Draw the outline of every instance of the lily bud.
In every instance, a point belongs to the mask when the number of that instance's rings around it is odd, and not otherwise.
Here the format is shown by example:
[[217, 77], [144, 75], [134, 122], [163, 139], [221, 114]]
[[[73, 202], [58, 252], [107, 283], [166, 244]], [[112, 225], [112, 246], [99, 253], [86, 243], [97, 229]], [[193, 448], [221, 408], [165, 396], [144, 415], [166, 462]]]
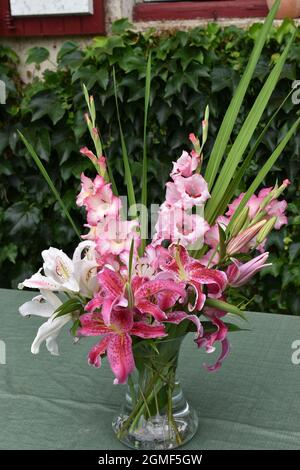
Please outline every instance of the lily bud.
[[246, 223], [248, 219], [249, 211], [249, 207], [247, 206], [245, 206], [236, 219], [233, 224], [231, 234], [233, 237], [237, 235], [242, 229]]
[[275, 198], [274, 193], [274, 191], [277, 191], [277, 183], [276, 185], [270, 193], [265, 197], [260, 205], [260, 209], [263, 210], [267, 207], [270, 202]]
[[272, 230], [274, 228], [277, 218], [275, 216], [270, 219], [267, 222], [264, 226], [259, 232], [256, 239], [257, 244], [258, 244], [262, 243]]
[[260, 210], [258, 213], [251, 222], [250, 226], [251, 225], [255, 225], [254, 224], [260, 221], [267, 216], [267, 212], [263, 210]]
[[226, 249], [227, 255], [232, 256], [233, 254], [241, 252], [242, 249], [246, 247], [251, 240], [257, 235], [262, 227], [266, 224], [266, 220], [263, 220], [249, 227], [235, 237], [231, 239], [227, 245]]

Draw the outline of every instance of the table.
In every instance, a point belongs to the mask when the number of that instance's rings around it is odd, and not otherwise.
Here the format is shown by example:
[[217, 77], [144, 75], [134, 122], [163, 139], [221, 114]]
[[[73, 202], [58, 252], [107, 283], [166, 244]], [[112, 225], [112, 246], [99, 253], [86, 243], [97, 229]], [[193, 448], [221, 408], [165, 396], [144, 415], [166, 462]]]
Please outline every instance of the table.
[[[18, 313], [18, 306], [33, 297], [31, 292], [17, 291], [0, 289], [0, 339], [6, 343], [6, 364], [0, 364], [0, 449], [91, 449], [108, 450], [126, 448], [115, 439], [111, 426], [112, 417], [118, 411], [124, 395], [125, 387], [113, 385], [113, 377], [104, 359], [102, 369], [96, 369], [87, 365], [86, 357], [89, 348], [96, 338], [86, 338], [74, 345], [67, 328], [61, 334], [59, 341], [61, 355], [57, 357], [51, 356], [44, 347], [39, 355], [33, 356], [30, 352], [30, 346], [38, 327], [44, 320], [38, 317], [22, 318]], [[300, 339], [300, 317], [247, 312], [250, 331], [236, 332], [230, 334], [232, 353], [218, 372], [208, 374], [202, 366], [202, 362], [214, 359], [195, 347], [191, 337], [186, 337], [180, 360], [179, 373], [187, 398], [197, 408], [199, 415], [199, 429], [194, 439], [183, 449], [300, 449], [300, 366], [292, 363], [292, 342]]]

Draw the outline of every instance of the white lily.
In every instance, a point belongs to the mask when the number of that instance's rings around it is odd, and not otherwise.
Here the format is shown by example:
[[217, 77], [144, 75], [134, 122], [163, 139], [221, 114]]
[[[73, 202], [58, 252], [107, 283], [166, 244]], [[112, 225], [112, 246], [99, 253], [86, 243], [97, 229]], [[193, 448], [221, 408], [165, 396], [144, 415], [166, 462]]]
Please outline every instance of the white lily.
[[[40, 289], [40, 295], [36, 296], [30, 301], [23, 304], [19, 309], [21, 316], [37, 315], [48, 319], [39, 329], [31, 347], [31, 352], [38, 355], [41, 344], [45, 341], [47, 348], [51, 354], [58, 355], [58, 350], [57, 337], [62, 327], [72, 319], [71, 313], [55, 318], [55, 311], [62, 303], [59, 297], [52, 292], [65, 292], [69, 294], [79, 294], [91, 299], [97, 290], [97, 264], [95, 254], [95, 243], [90, 241], [84, 241], [79, 244], [74, 253], [72, 260], [62, 251], [52, 247], [42, 252], [44, 263], [42, 268], [30, 278], [19, 284], [19, 288], [27, 287]], [[40, 274], [43, 268], [44, 275]]]
[[[20, 283], [18, 287], [22, 289], [23, 287], [34, 288], [50, 291], [61, 291], [71, 293], [80, 293], [85, 296], [92, 297], [97, 287], [96, 279], [97, 269], [97, 263], [95, 257], [94, 243], [90, 241], [84, 241], [79, 244], [75, 251], [72, 260], [61, 250], [51, 247], [41, 253], [44, 261], [43, 266], [39, 271], [29, 278]], [[82, 259], [82, 253], [87, 248], [87, 252]], [[43, 268], [44, 274], [40, 274]]]
[[57, 340], [58, 335], [61, 329], [66, 323], [72, 319], [71, 314], [69, 314], [56, 318], [55, 319], [55, 311], [62, 303], [58, 296], [46, 290], [42, 290], [40, 295], [36, 296], [32, 300], [25, 303], [19, 308], [19, 311], [22, 316], [37, 315], [48, 319], [39, 329], [31, 347], [31, 352], [34, 354], [38, 354], [41, 345], [45, 340], [47, 349], [52, 355], [59, 355]]

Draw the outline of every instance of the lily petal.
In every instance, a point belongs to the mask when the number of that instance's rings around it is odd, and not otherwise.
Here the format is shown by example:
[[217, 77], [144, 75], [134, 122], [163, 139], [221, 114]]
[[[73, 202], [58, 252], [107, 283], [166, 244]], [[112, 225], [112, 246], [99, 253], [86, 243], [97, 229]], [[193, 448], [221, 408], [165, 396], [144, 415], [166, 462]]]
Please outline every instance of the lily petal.
[[133, 335], [140, 337], [144, 339], [153, 338], [159, 338], [167, 336], [165, 329], [163, 325], [154, 325], [156, 324], [151, 325], [147, 323], [142, 321], [139, 321], [134, 323], [130, 333]]
[[210, 365], [204, 364], [204, 365], [208, 371], [213, 372], [217, 370], [221, 367], [222, 363], [227, 357], [230, 351], [230, 345], [228, 339], [226, 338], [221, 342], [222, 348], [221, 353], [217, 361], [214, 365], [208, 366]]
[[110, 336], [108, 335], [102, 339], [95, 345], [92, 348], [89, 352], [88, 357], [88, 363], [98, 368], [101, 366], [101, 357], [106, 351], [110, 340]]
[[77, 334], [80, 336], [99, 336], [110, 332], [110, 329], [106, 326], [104, 322], [101, 314], [95, 313], [91, 313], [93, 314], [87, 313], [89, 314], [84, 314], [80, 316], [80, 322], [82, 326], [78, 329]]
[[196, 315], [190, 315], [183, 311], [174, 311], [167, 314], [167, 320], [164, 320], [164, 322], [173, 323], [177, 325], [181, 323], [182, 321], [187, 320], [193, 322], [196, 327], [196, 337], [202, 336], [203, 332], [203, 328], [199, 319]]
[[54, 318], [52, 317], [49, 318], [48, 321], [41, 325], [41, 326], [38, 330], [36, 337], [33, 342], [31, 348], [31, 352], [34, 354], [38, 354], [40, 349], [41, 344], [49, 338], [48, 342], [46, 344], [47, 348], [52, 355], [58, 355], [58, 349], [56, 339], [62, 327], [71, 320], [71, 316], [72, 315], [68, 314], [63, 316]]
[[135, 367], [134, 359], [132, 351], [132, 343], [131, 338], [128, 334], [118, 335], [120, 334], [115, 334], [110, 336], [107, 348], [107, 356], [112, 370], [116, 377], [114, 381], [115, 384], [122, 384], [126, 383], [128, 377], [133, 371]]
[[149, 314], [153, 316], [158, 322], [165, 320], [167, 317], [164, 311], [159, 308], [159, 306], [152, 303], [146, 299], [144, 300], [140, 300], [137, 305], [138, 310], [142, 313], [145, 314]]

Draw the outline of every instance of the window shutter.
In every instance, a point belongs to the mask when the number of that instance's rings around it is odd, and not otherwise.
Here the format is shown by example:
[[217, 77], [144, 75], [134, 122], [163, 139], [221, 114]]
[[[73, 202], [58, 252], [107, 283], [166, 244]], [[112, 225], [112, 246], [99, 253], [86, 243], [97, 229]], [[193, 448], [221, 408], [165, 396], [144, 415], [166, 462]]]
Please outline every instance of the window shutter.
[[79, 15], [38, 16], [31, 16], [15, 17], [11, 15], [10, 0], [0, 0], [0, 36], [13, 37], [38, 36], [55, 36], [74, 35], [97, 34], [105, 34], [104, 0], [93, 0], [93, 14]]

